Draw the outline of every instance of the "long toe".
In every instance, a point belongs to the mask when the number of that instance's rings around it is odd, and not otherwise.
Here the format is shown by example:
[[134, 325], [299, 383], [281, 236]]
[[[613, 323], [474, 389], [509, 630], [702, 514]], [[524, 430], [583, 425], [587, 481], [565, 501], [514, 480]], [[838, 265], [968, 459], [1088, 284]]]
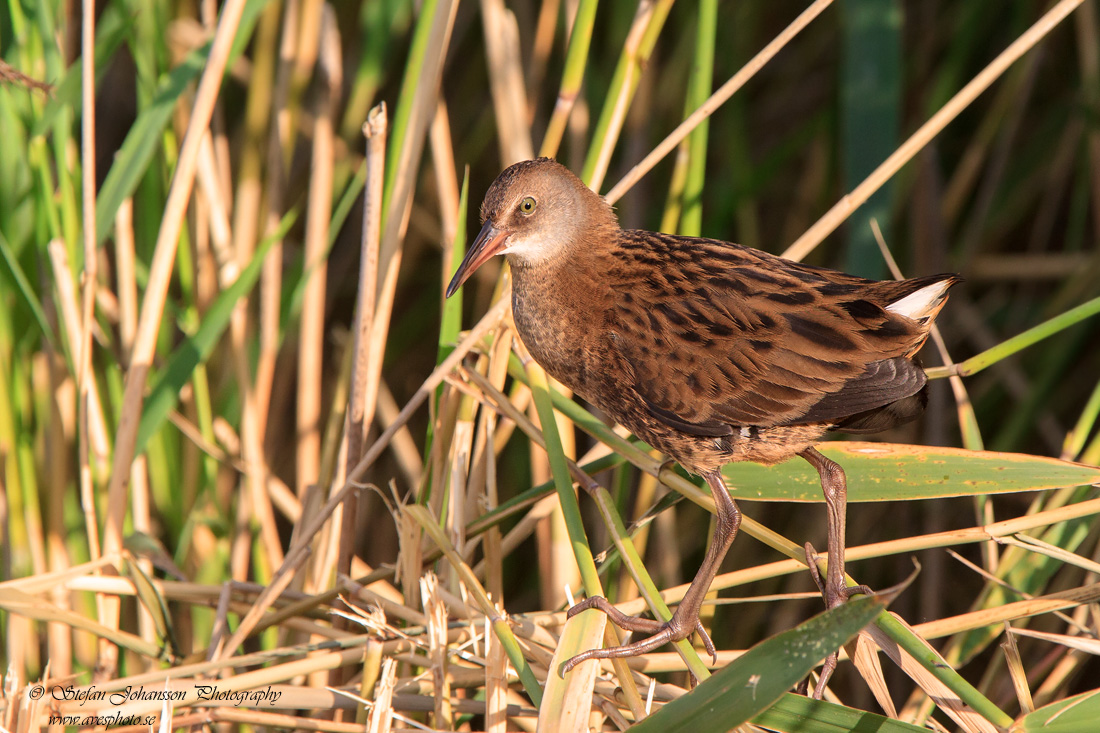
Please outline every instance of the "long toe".
[[603, 659], [639, 656], [650, 652], [666, 644], [687, 638], [694, 632], [698, 632], [703, 639], [704, 647], [716, 663], [717, 655], [714, 645], [697, 618], [687, 619], [678, 608], [669, 621], [663, 622], [627, 615], [612, 605], [603, 597], [593, 596], [571, 607], [566, 615], [570, 618], [584, 610], [594, 609], [604, 612], [613, 623], [624, 630], [650, 634], [645, 638], [624, 645], [588, 651], [570, 658], [565, 664], [563, 671], [568, 672], [581, 662], [591, 659]]
[[594, 596], [585, 599], [571, 607], [567, 612], [567, 618], [571, 618], [585, 610], [595, 609], [605, 613], [614, 624], [627, 631], [647, 633], [655, 633], [662, 629], [663, 624], [658, 621], [625, 614], [601, 596]]
[[[564, 672], [568, 672], [581, 662], [593, 659], [603, 659], [639, 656], [655, 650], [671, 642], [676, 642], [688, 637], [696, 628], [688, 627], [686, 634], [680, 625], [671, 621], [663, 623], [657, 623], [657, 632], [643, 639], [627, 644], [608, 648], [589, 650], [571, 658], [564, 664]], [[713, 644], [703, 631], [706, 647], [716, 661]], [[627, 616], [635, 621], [649, 621]], [[615, 624], [624, 628], [628, 628], [617, 622]]]

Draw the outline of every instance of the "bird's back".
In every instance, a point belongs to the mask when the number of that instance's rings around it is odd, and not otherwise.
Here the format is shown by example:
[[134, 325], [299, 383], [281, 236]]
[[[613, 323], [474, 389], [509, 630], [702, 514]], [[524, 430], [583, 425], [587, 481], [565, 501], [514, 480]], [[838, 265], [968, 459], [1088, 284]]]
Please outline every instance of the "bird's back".
[[700, 439], [737, 435], [747, 428], [754, 430], [810, 425], [874, 432], [918, 415], [925, 374], [912, 357], [922, 344], [955, 276], [943, 275], [896, 282], [871, 281], [831, 270], [804, 265], [731, 243], [640, 231], [623, 231], [607, 277], [612, 295], [607, 338], [622, 373], [652, 421]]

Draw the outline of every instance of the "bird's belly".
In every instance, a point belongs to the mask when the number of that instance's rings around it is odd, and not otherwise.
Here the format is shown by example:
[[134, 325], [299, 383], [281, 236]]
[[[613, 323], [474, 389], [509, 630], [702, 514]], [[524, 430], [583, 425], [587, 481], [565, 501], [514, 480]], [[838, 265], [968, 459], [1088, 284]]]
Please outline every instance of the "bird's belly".
[[705, 437], [689, 434], [640, 414], [614, 415], [615, 419], [648, 444], [671, 457], [692, 473], [702, 473], [714, 470], [728, 463], [745, 461], [771, 465], [788, 460], [818, 442], [827, 431], [828, 426], [824, 424], [781, 426], [762, 428], [735, 428], [731, 436]]

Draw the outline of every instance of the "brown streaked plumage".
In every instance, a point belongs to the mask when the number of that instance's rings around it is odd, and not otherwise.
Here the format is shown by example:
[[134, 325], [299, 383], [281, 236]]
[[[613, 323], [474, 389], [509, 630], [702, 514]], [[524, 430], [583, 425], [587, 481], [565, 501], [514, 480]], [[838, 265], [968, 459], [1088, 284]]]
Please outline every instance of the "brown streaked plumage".
[[[493, 254], [506, 254], [513, 273], [513, 311], [517, 330], [533, 357], [546, 371], [649, 443], [707, 480], [719, 511], [715, 534], [700, 570], [670, 621], [665, 623], [625, 616], [601, 598], [588, 598], [569, 612], [598, 607], [624, 628], [651, 634], [648, 638], [621, 647], [587, 652], [568, 661], [566, 670], [587, 658], [638, 655], [699, 631], [712, 655], [715, 649], [697, 621], [702, 601], [740, 524], [740, 514], [718, 472], [722, 464], [744, 460], [772, 464], [800, 455], [819, 471], [828, 507], [828, 572], [822, 584], [807, 544], [808, 561], [830, 609], [853, 593], [844, 583], [843, 556], [846, 491], [844, 470], [812, 448], [828, 431], [876, 432], [915, 418], [924, 407], [926, 375], [914, 359], [957, 276], [939, 275], [895, 282], [879, 282], [793, 262], [733, 243], [620, 228], [611, 207], [563, 166], [546, 158], [509, 166], [491, 186], [480, 209], [484, 226], [448, 287], [448, 297]], [[816, 692], [819, 697], [836, 660], [828, 659]]]

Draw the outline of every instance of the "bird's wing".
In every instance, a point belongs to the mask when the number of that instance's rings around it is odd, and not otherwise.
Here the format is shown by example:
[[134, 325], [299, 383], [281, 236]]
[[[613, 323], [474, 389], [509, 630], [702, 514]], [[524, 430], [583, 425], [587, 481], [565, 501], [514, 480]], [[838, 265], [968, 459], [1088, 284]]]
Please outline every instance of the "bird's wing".
[[926, 335], [926, 326], [886, 310], [877, 300], [876, 282], [793, 263], [750, 249], [718, 241], [624, 232], [622, 257], [610, 273], [614, 301], [609, 344], [651, 414], [672, 427], [693, 434], [711, 436], [729, 434], [736, 426], [768, 426], [837, 421], [915, 394], [926, 383], [923, 371], [908, 358]]

